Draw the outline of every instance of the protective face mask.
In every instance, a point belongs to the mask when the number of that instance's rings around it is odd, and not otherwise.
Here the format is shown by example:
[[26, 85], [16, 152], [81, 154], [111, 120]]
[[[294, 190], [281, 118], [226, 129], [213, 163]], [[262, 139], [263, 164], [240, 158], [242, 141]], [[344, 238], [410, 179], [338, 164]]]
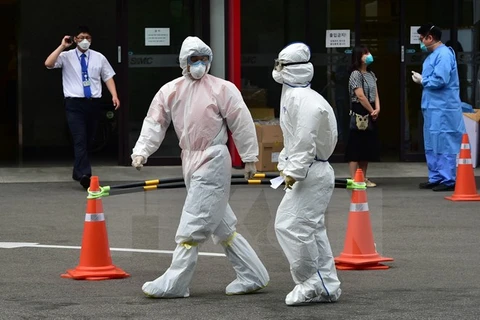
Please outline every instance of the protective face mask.
[[200, 79], [205, 75], [206, 71], [206, 64], [201, 61], [199, 61], [191, 65], [190, 66], [190, 72], [191, 76], [195, 79]]
[[272, 72], [272, 76], [275, 81], [280, 84], [283, 84], [283, 77], [281, 73], [274, 69]]
[[428, 51], [427, 46], [424, 46], [426, 45], [422, 42], [421, 41], [420, 46], [422, 52], [426, 52]]
[[370, 54], [369, 53], [366, 57], [365, 61], [366, 65], [370, 65], [374, 60], [373, 56]]
[[83, 50], [88, 50], [90, 46], [90, 42], [87, 40], [86, 39], [82, 40], [82, 41], [78, 43], [78, 46]]

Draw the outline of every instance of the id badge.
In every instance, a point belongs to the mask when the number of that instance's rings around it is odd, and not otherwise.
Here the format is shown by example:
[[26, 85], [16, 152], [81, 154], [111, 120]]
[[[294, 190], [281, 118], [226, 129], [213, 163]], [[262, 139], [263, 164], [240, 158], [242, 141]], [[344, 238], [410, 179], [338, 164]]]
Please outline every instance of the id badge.
[[90, 86], [90, 80], [85, 80], [87, 81], [83, 81], [83, 86], [85, 87]]

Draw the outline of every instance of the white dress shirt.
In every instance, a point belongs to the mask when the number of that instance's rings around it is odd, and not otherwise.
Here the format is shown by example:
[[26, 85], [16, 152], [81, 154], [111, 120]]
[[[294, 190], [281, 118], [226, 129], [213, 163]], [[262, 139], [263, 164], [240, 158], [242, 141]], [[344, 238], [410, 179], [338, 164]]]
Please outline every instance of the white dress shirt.
[[[76, 48], [61, 53], [55, 63], [54, 68], [62, 68], [62, 76], [64, 96], [67, 98], [70, 97], [81, 98], [85, 97], [84, 93], [82, 80], [81, 57], [82, 52]], [[96, 51], [90, 49], [85, 52], [88, 69], [92, 98], [101, 98], [102, 94], [102, 88], [101, 79], [105, 82], [114, 76], [115, 72], [104, 55]]]

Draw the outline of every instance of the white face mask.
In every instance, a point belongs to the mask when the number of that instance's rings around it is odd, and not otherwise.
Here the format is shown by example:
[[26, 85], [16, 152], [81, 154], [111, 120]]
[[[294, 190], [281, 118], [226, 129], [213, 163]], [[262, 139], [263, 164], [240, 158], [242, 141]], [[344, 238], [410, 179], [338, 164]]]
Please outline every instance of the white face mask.
[[78, 46], [83, 50], [88, 50], [90, 46], [90, 42], [87, 40], [86, 39], [82, 40], [82, 41], [78, 43]]
[[283, 77], [281, 73], [281, 72], [278, 71], [274, 69], [272, 72], [272, 76], [275, 81], [280, 84], [283, 84]]
[[200, 79], [206, 74], [206, 70], [207, 68], [205, 64], [201, 63], [195, 63], [197, 64], [190, 65], [190, 72], [191, 76], [195, 79]]

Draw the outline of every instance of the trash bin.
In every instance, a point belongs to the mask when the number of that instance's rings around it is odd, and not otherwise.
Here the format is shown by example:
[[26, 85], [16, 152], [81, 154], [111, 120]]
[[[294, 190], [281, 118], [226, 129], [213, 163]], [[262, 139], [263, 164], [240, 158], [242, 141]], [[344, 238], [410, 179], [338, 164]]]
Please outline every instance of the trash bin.
[[478, 164], [480, 156], [479, 138], [480, 116], [480, 109], [474, 109], [474, 113], [463, 113], [464, 117], [465, 125], [469, 140], [471, 150], [472, 162], [473, 167], [476, 168]]

